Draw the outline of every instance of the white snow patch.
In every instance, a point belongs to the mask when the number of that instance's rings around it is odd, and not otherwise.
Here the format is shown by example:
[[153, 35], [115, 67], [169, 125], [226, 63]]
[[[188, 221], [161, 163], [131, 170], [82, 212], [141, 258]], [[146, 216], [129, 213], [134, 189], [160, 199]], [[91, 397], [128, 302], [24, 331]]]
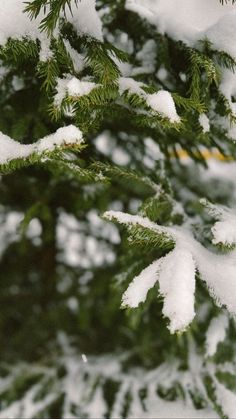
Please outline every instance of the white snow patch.
[[234, 215], [225, 220], [216, 222], [212, 229], [211, 228], [214, 238], [212, 241], [215, 244], [219, 244], [221, 243], [227, 245], [234, 245], [236, 242], [236, 214], [234, 214]]
[[119, 90], [121, 95], [126, 91], [132, 94], [136, 94], [143, 98], [151, 109], [156, 112], [167, 118], [172, 122], [180, 122], [180, 118], [177, 113], [174, 101], [172, 97], [171, 93], [165, 90], [161, 90], [155, 93], [151, 94], [147, 94], [144, 90], [145, 85], [142, 83], [137, 81], [132, 78], [126, 77], [120, 77], [119, 82]]
[[80, 80], [77, 78], [70, 75], [65, 76], [67, 77], [57, 79], [56, 93], [54, 97], [54, 102], [55, 106], [60, 106], [64, 98], [68, 95], [74, 97], [80, 97], [86, 95], [87, 95], [95, 88], [99, 86], [98, 84], [85, 80]]
[[215, 48], [227, 51], [235, 56], [235, 6], [229, 3], [223, 6], [217, 0], [130, 0], [126, 0], [126, 8], [135, 12], [154, 25], [156, 25], [159, 32], [163, 34], [167, 34], [176, 40], [181, 40], [189, 45], [194, 45], [200, 39], [207, 37], [213, 42]]
[[50, 42], [45, 33], [40, 31], [39, 27], [40, 23], [44, 16], [41, 12], [37, 18], [30, 20], [29, 16], [24, 12], [26, 5], [23, 0], [1, 0], [0, 5], [0, 44], [4, 46], [9, 38], [20, 39], [25, 37], [33, 40], [40, 39], [41, 49], [40, 58], [43, 62], [45, 60], [50, 59], [52, 54], [50, 50]]
[[67, 51], [69, 54], [74, 66], [75, 71], [79, 73], [80, 72], [85, 68], [86, 64], [85, 57], [86, 59], [85, 55], [79, 53], [73, 48], [68, 40], [64, 39], [63, 38], [63, 42], [65, 46]]
[[236, 212], [234, 209], [230, 208], [220, 205], [215, 205], [203, 199], [199, 201], [205, 206], [208, 213], [212, 216], [218, 220], [211, 229], [213, 236], [212, 242], [215, 244], [219, 244], [232, 245], [236, 244]]
[[74, 77], [72, 79], [68, 81], [67, 86], [68, 94], [71, 96], [80, 96], [87, 95], [97, 86], [95, 83], [86, 81], [82, 81]]
[[209, 119], [205, 113], [203, 113], [199, 115], [199, 123], [201, 126], [204, 134], [205, 133], [206, 133], [210, 131], [210, 126]]
[[205, 32], [205, 36], [211, 41], [215, 49], [224, 51], [236, 59], [236, 30], [235, 32], [236, 24], [236, 13], [235, 6], [231, 6], [235, 9], [229, 11], [231, 12], [224, 15], [212, 26]]
[[[43, 10], [39, 14], [36, 19], [30, 19], [27, 13], [23, 13], [26, 6], [25, 1], [21, 0], [1, 0], [0, 5], [0, 44], [4, 46], [9, 38], [17, 39], [28, 38], [34, 41], [39, 40], [41, 45], [40, 58], [41, 61], [46, 61], [52, 57], [52, 52], [50, 48], [50, 39], [45, 32], [40, 30], [39, 26], [41, 21], [45, 16]], [[71, 2], [70, 7], [66, 6], [65, 11], [65, 15], [62, 11], [61, 16], [66, 18], [74, 27], [79, 35], [84, 34], [96, 38], [101, 41], [103, 40], [101, 21], [95, 7], [96, 3], [95, 0], [81, 0], [78, 2]], [[53, 35], [58, 36], [58, 28], [56, 28]]]
[[168, 118], [171, 122], [175, 122], [179, 123], [180, 122], [180, 118], [177, 114], [175, 104], [173, 99], [171, 95], [168, 91], [162, 90], [161, 90], [156, 93], [148, 95], [146, 100], [148, 105], [155, 111]]
[[[195, 265], [199, 272], [201, 278], [206, 284], [211, 295], [215, 300], [216, 304], [220, 306], [225, 306], [231, 314], [236, 315], [236, 302], [235, 298], [236, 290], [236, 250], [224, 255], [211, 252], [194, 239], [191, 232], [183, 227], [168, 227], [160, 226], [143, 217], [128, 214], [117, 211], [109, 211], [103, 215], [110, 220], [116, 220], [120, 223], [128, 226], [128, 228], [135, 225], [149, 229], [160, 235], [165, 235], [167, 240], [171, 240], [177, 244], [175, 249], [176, 255], [175, 262], [169, 261], [170, 266], [166, 266], [166, 277], [171, 279], [178, 278], [173, 283], [173, 290], [169, 284], [170, 293], [173, 292], [172, 299], [176, 296], [176, 299], [185, 304], [186, 296], [187, 292], [190, 303], [193, 308], [192, 298], [194, 291], [194, 279]], [[185, 323], [188, 324], [190, 316], [193, 316], [193, 310], [188, 309], [183, 314], [177, 324]], [[186, 266], [179, 265], [182, 258]], [[167, 261], [171, 257], [171, 253], [166, 256]], [[181, 248], [181, 253], [179, 259], [178, 252]], [[163, 282], [168, 285], [169, 279]], [[161, 273], [165, 269], [162, 264]], [[171, 325], [170, 327], [173, 331], [175, 327]], [[166, 313], [169, 313], [167, 308]], [[182, 279], [182, 274], [184, 281]]]
[[79, 144], [83, 142], [82, 134], [80, 130], [71, 124], [70, 126], [60, 128], [53, 134], [51, 134], [39, 140], [35, 143], [26, 145], [18, 142], [12, 139], [6, 135], [0, 132], [0, 164], [4, 164], [14, 159], [30, 157], [29, 156], [34, 153], [40, 154], [46, 151], [52, 151], [57, 147], [61, 146], [65, 144]]
[[236, 417], [236, 395], [221, 384], [216, 380], [215, 381], [215, 385], [216, 389], [215, 393], [218, 404], [222, 407], [223, 412], [228, 418], [233, 419]]
[[96, 10], [96, 0], [81, 0], [77, 2], [73, 2], [70, 4], [71, 12], [68, 6], [65, 8], [66, 13], [66, 17], [69, 22], [73, 25], [79, 35], [84, 34], [96, 38], [101, 41], [103, 41], [102, 28], [102, 24], [99, 16]]
[[223, 342], [226, 336], [226, 331], [228, 327], [229, 323], [229, 321], [228, 317], [224, 312], [217, 317], [213, 318], [210, 323], [209, 327], [206, 334], [206, 355], [208, 356], [212, 356], [216, 353], [217, 347], [220, 342]]
[[146, 217], [144, 217], [137, 215], [132, 215], [119, 211], [114, 211], [110, 210], [112, 211], [106, 211], [104, 214], [104, 218], [108, 219], [109, 220], [113, 220], [113, 219], [122, 224], [126, 224], [129, 226], [138, 225], [148, 229], [153, 230], [160, 234], [164, 234], [170, 239], [172, 239], [171, 235], [168, 232], [166, 227], [160, 226], [151, 221]]
[[139, 275], [135, 277], [122, 297], [122, 307], [128, 306], [132, 308], [138, 307], [140, 303], [145, 301], [147, 296], [148, 291], [154, 286], [157, 281], [158, 277], [158, 273], [160, 269], [161, 264], [161, 260], [159, 260], [154, 262], [142, 271]]
[[85, 354], [82, 354], [81, 356], [84, 363], [87, 363], [88, 362], [87, 357]]
[[119, 80], [119, 88], [120, 94], [122, 94], [126, 91], [128, 91], [132, 94], [136, 94], [145, 97], [145, 93], [143, 89], [141, 88], [145, 85], [143, 83], [139, 82], [132, 78], [128, 77], [120, 77]]
[[184, 331], [192, 321], [195, 315], [194, 306], [195, 280], [195, 264], [191, 253], [187, 251], [188, 250], [177, 247], [163, 259], [159, 276], [160, 293], [164, 296], [163, 313], [170, 321], [169, 328], [172, 334], [178, 331]]

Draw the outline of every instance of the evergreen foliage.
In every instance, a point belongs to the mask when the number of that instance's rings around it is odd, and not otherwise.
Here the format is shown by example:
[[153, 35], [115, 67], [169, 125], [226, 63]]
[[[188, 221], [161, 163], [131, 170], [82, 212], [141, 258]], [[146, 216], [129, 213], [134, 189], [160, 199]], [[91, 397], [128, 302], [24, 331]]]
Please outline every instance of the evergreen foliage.
[[[227, 50], [219, 49], [210, 38], [203, 37], [193, 44], [166, 33], [156, 24], [130, 8], [124, 0], [95, 2], [89, 0], [87, 15], [84, 5], [87, 0], [35, 0], [24, 3], [24, 13], [39, 30], [36, 35], [9, 36], [0, 46], [0, 171], [1, 175], [0, 190], [0, 278], [0, 333], [1, 343], [0, 388], [0, 417], [44, 418], [191, 417], [234, 417], [236, 403], [235, 316], [236, 312], [235, 259], [236, 231], [235, 191], [235, 93], [223, 88], [225, 77], [235, 75], [236, 60]], [[89, 30], [83, 20], [92, 19], [91, 11], [102, 24], [104, 38]], [[82, 11], [78, 29], [72, 17]], [[207, 154], [218, 156], [221, 162], [208, 161]], [[70, 124], [83, 139], [70, 134]], [[11, 157], [8, 146], [15, 150]], [[62, 132], [59, 142], [55, 135]], [[228, 1], [220, 1], [224, 8]]]

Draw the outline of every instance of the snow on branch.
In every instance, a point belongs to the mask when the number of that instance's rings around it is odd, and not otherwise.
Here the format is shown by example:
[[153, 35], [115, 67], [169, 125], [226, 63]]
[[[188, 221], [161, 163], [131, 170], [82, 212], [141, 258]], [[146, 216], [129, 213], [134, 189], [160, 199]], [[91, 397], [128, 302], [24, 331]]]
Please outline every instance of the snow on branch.
[[68, 76], [62, 79], [60, 78], [57, 79], [57, 84], [56, 89], [57, 93], [54, 97], [54, 102], [55, 106], [59, 106], [61, 105], [63, 100], [67, 95], [73, 97], [77, 98], [82, 96], [87, 95], [95, 88], [99, 86], [98, 84], [92, 82], [80, 80], [78, 78], [74, 77], [68, 75]]
[[202, 205], [206, 208], [207, 212], [213, 217], [218, 220], [211, 229], [213, 236], [212, 242], [215, 244], [222, 244], [226, 246], [234, 246], [236, 243], [236, 211], [230, 208], [225, 207], [220, 205], [215, 205], [204, 199], [201, 199], [200, 201]]
[[[57, 22], [60, 17], [64, 18], [73, 25], [74, 28], [79, 35], [86, 35], [97, 39], [102, 42], [103, 38], [101, 21], [95, 8], [95, 0], [84, 0], [73, 2], [69, 5], [67, 0], [63, 11], [58, 0], [58, 6], [55, 1], [51, 10], [51, 2], [44, 2], [41, 6], [38, 1], [28, 2], [21, 0], [1, 0], [0, 9], [0, 45], [4, 46], [8, 39], [19, 39], [28, 38], [34, 41], [39, 40], [41, 46], [40, 57], [41, 61], [46, 61], [52, 57], [52, 52], [50, 46], [50, 38], [51, 34], [57, 39], [59, 31]], [[41, 29], [51, 29], [45, 32]], [[46, 13], [46, 18], [44, 13]]]
[[217, 379], [214, 379], [215, 392], [217, 404], [221, 407], [224, 417], [231, 418], [235, 418], [236, 414], [236, 397], [235, 392], [233, 392], [220, 383]]
[[47, 0], [34, 0], [30, 2], [25, 2], [27, 5], [25, 9], [29, 14], [32, 19], [40, 17], [40, 29], [52, 33], [57, 26], [58, 21], [60, 17], [64, 17], [75, 26], [79, 34], [84, 33], [86, 34], [102, 40], [102, 29], [101, 22], [95, 8], [95, 0], [72, 0], [74, 1], [66, 0], [56, 0], [48, 2]]
[[[186, 249], [176, 246], [176, 248], [166, 256], [154, 262], [140, 273], [132, 282], [124, 294], [122, 300], [122, 306], [137, 307], [140, 302], [144, 302], [146, 298], [148, 290], [154, 286], [158, 278], [159, 281], [160, 292], [164, 298], [163, 313], [170, 321], [169, 329], [173, 333], [177, 331], [184, 331], [193, 319], [195, 314], [194, 309], [195, 275], [195, 264], [192, 255]], [[174, 239], [175, 233], [171, 233], [171, 229], [157, 225], [146, 218], [139, 216], [134, 216], [120, 212], [110, 211], [104, 214], [105, 219], [115, 220], [122, 224], [126, 224], [130, 226], [138, 225], [146, 229], [147, 228], [159, 234], [165, 235], [170, 240]]]
[[[118, 81], [119, 85], [119, 91], [118, 89], [115, 96], [120, 101], [119, 95], [126, 99], [126, 95], [131, 96], [135, 95], [141, 100], [140, 107], [149, 107], [152, 114], [156, 113], [160, 116], [167, 119], [172, 123], [178, 124], [182, 121], [177, 113], [174, 100], [170, 92], [163, 90], [150, 94], [146, 93], [144, 89], [148, 86], [129, 77], [119, 77]], [[81, 80], [68, 74], [65, 78], [57, 78], [56, 93], [54, 97], [54, 105], [58, 107], [62, 106], [64, 99], [72, 99], [76, 102], [82, 97], [88, 95], [97, 88], [102, 88], [102, 85], [97, 83], [92, 82], [86, 79]], [[101, 99], [102, 90], [99, 91], [99, 99]], [[105, 93], [105, 89], [103, 89], [103, 94]]]
[[195, 315], [194, 306], [195, 280], [195, 263], [192, 254], [185, 249], [177, 247], [164, 258], [159, 277], [160, 293], [164, 296], [163, 310], [163, 314], [171, 321], [168, 327], [171, 333], [175, 333], [177, 331], [184, 331], [192, 321]]
[[[140, 273], [132, 282], [123, 296], [123, 305], [127, 305], [131, 307], [137, 307], [139, 303], [145, 301], [148, 290], [154, 286], [157, 280], [159, 284], [159, 291], [164, 298], [163, 313], [170, 320], [169, 328], [172, 333], [185, 330], [194, 318], [195, 271], [198, 270], [200, 277], [206, 284], [210, 294], [214, 299], [217, 305], [226, 307], [231, 315], [236, 315], [236, 302], [235, 298], [236, 290], [236, 266], [235, 251], [225, 255], [214, 253], [205, 248], [197, 241], [193, 237], [191, 232], [183, 227], [166, 227], [158, 225], [152, 222], [147, 218], [137, 215], [131, 215], [117, 211], [108, 211], [103, 216], [108, 220], [115, 221], [126, 226], [129, 230], [136, 225], [140, 228], [154, 233], [158, 236], [164, 236], [166, 240], [175, 245], [174, 250], [170, 252], [164, 257], [156, 261]], [[130, 236], [130, 243], [132, 243], [132, 233]]]
[[119, 211], [106, 211], [103, 216], [108, 220], [114, 220], [121, 224], [132, 226], [137, 225], [151, 230], [155, 232], [160, 234], [164, 234], [168, 236], [171, 238], [166, 227], [160, 226], [151, 221], [146, 217], [144, 217], [137, 215], [130, 215], [130, 214]]
[[154, 286], [157, 281], [158, 277], [158, 273], [160, 269], [161, 265], [162, 259], [155, 261], [141, 272], [139, 275], [135, 277], [122, 297], [122, 307], [126, 307], [137, 308], [140, 303], [145, 301], [147, 296], [148, 291]]
[[223, 8], [219, 1], [191, 0], [161, 0], [157, 1], [141, 0], [126, 0], [126, 8], [138, 14], [143, 18], [149, 21], [151, 24], [155, 25], [160, 33], [165, 34], [176, 40], [180, 40], [190, 46], [195, 46], [199, 40], [207, 38], [211, 41], [215, 49], [220, 50], [224, 50], [234, 57], [236, 57], [235, 38], [235, 20], [236, 22], [235, 6], [228, 2]]
[[0, 165], [8, 164], [10, 161], [18, 159], [25, 159], [35, 154], [39, 156], [49, 152], [53, 152], [57, 148], [63, 147], [71, 145], [79, 145], [83, 143], [82, 133], [79, 129], [72, 125], [60, 128], [56, 132], [45, 137], [32, 144], [22, 144], [12, 139], [6, 135], [0, 132]]
[[133, 308], [137, 307], [140, 303], [145, 301], [148, 291], [152, 288], [158, 280], [160, 293], [164, 298], [163, 309], [163, 313], [170, 321], [169, 328], [172, 333], [179, 331], [184, 331], [192, 321], [195, 315], [194, 306], [195, 278], [195, 265], [191, 253], [177, 248], [165, 257], [154, 262], [145, 269], [137, 276], [133, 280], [124, 294], [122, 298], [122, 307], [127, 306]]
[[225, 340], [226, 335], [226, 331], [229, 325], [229, 319], [226, 313], [221, 313], [219, 316], [215, 317], [211, 320], [210, 324], [206, 333], [206, 355], [208, 356], [212, 356], [216, 353], [217, 347], [219, 343]]
[[180, 118], [176, 110], [175, 103], [172, 97], [171, 93], [165, 90], [160, 90], [157, 92], [150, 94], [146, 93], [144, 89], [146, 88], [145, 84], [139, 82], [132, 78], [128, 77], [119, 77], [119, 88], [120, 94], [127, 92], [131, 94], [135, 94], [141, 97], [151, 109], [153, 111], [158, 113], [162, 116], [169, 119], [173, 123], [180, 123]]

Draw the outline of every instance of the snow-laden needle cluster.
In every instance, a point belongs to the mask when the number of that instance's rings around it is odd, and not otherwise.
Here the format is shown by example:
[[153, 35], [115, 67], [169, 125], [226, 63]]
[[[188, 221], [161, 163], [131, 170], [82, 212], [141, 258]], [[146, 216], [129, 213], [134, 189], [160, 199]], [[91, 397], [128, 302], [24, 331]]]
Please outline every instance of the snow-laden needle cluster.
[[[129, 228], [133, 226], [143, 227], [154, 232], [158, 235], [165, 235], [165, 240], [172, 239], [175, 244], [174, 249], [165, 256], [152, 263], [149, 267], [145, 268], [131, 283], [121, 299], [124, 306], [137, 307], [140, 303], [145, 301], [149, 289], [153, 287], [158, 280], [159, 292], [164, 297], [163, 308], [163, 313], [170, 321], [169, 328], [171, 332], [182, 331], [186, 329], [192, 321], [195, 315], [194, 306], [195, 282], [195, 274], [197, 269], [202, 280], [206, 283], [210, 293], [218, 305], [225, 306], [232, 315], [236, 315], [236, 302], [235, 298], [236, 288], [235, 278], [236, 272], [236, 264], [235, 251], [227, 255], [220, 255], [212, 252], [206, 249], [191, 236], [190, 232], [182, 228], [178, 228], [158, 226], [146, 218], [113, 211], [109, 211], [104, 214], [105, 218], [124, 224]], [[224, 224], [221, 230], [224, 231]]]

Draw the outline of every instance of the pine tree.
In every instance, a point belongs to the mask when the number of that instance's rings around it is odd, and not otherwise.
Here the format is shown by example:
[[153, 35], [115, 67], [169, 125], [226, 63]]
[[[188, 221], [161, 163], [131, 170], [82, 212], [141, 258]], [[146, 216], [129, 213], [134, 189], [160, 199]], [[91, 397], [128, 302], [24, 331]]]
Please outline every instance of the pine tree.
[[181, 418], [234, 418], [236, 414], [236, 364], [235, 360], [236, 268], [235, 256], [236, 234], [235, 143], [236, 47], [236, 11], [234, 1], [204, 0], [97, 0], [35, 0], [27, 2], [16, 0], [1, 0], [0, 11], [0, 160], [1, 182], [0, 230], [1, 244], [0, 277], [1, 396], [0, 417], [27, 418]]

